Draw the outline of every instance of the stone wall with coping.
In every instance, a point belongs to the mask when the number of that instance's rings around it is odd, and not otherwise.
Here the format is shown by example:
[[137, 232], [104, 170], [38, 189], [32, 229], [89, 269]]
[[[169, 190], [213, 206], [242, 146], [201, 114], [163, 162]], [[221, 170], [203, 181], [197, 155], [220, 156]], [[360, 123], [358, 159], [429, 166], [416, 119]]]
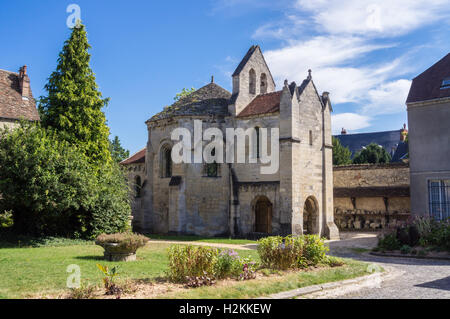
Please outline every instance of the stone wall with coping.
[[410, 216], [409, 177], [409, 165], [406, 163], [392, 163], [388, 164], [366, 164], [360, 165], [338, 166], [334, 166], [334, 209], [335, 221], [338, 227], [342, 230], [359, 230], [361, 229], [372, 230], [382, 229], [388, 227], [393, 227], [404, 221]]

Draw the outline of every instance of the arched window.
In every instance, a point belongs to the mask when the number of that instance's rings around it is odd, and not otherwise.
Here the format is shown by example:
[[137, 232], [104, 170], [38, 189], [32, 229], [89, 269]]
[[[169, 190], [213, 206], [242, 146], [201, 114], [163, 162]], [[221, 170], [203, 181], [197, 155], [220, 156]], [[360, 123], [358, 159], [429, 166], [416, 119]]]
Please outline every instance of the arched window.
[[260, 94], [264, 94], [267, 93], [267, 77], [265, 73], [262, 73], [260, 79]]
[[[216, 177], [218, 176], [218, 172], [219, 164], [215, 161], [212, 163], [207, 163], [206, 166], [206, 175], [209, 177]], [[211, 154], [213, 156], [215, 156], [215, 149], [216, 148], [212, 149]]]
[[171, 152], [171, 148], [169, 145], [165, 145], [165, 146], [161, 148], [160, 165], [160, 176], [163, 178], [167, 178], [172, 177], [172, 163]]
[[141, 180], [140, 176], [136, 176], [135, 179], [135, 196], [136, 198], [140, 198], [141, 196], [141, 188], [142, 190]]
[[256, 158], [259, 159], [260, 157], [260, 151], [261, 147], [260, 142], [261, 144], [260, 139], [260, 129], [259, 127], [255, 127], [256, 135]]
[[256, 94], [256, 71], [255, 73], [254, 69], [250, 69], [249, 74], [249, 93], [252, 94]]
[[312, 147], [313, 143], [313, 134], [311, 130], [309, 132], [309, 143]]

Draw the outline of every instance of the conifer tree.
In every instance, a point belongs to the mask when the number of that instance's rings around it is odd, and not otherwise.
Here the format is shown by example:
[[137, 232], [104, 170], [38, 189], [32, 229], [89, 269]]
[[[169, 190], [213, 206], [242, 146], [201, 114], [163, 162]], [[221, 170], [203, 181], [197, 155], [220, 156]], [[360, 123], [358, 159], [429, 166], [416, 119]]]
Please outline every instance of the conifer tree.
[[119, 139], [118, 136], [114, 136], [116, 137], [111, 141], [111, 154], [112, 158], [115, 162], [119, 163], [129, 157], [129, 150], [124, 149], [121, 144]]
[[40, 97], [39, 110], [43, 127], [56, 129], [64, 139], [81, 148], [92, 163], [104, 164], [111, 161], [109, 134], [109, 129], [106, 124], [106, 117], [101, 108], [107, 105], [109, 98], [103, 99], [96, 83], [95, 75], [89, 65], [91, 56], [88, 52], [90, 47], [84, 25], [79, 23], [73, 28], [70, 38], [66, 40], [63, 48], [59, 55], [57, 68], [51, 75], [45, 88], [48, 93], [47, 97]]
[[352, 162], [351, 156], [351, 152], [348, 147], [344, 147], [340, 142], [340, 140], [334, 137], [332, 137], [333, 151], [333, 165], [344, 165], [351, 164]]

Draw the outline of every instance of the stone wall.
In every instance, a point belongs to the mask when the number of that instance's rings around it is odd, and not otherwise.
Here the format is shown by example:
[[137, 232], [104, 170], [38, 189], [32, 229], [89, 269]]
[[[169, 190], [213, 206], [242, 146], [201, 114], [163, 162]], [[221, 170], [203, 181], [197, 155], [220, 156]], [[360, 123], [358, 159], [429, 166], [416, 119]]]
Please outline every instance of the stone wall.
[[404, 163], [390, 163], [390, 164], [334, 166], [334, 201], [335, 223], [342, 230], [375, 230], [394, 226], [406, 220], [410, 216], [409, 177], [409, 165]]
[[[130, 202], [132, 211], [133, 219], [132, 223], [135, 230], [141, 230], [143, 226], [143, 219], [141, 207], [142, 207], [142, 199], [145, 195], [146, 174], [145, 163], [133, 163], [125, 166], [125, 167], [130, 194]], [[141, 178], [140, 179], [140, 185], [136, 185], [137, 177]]]

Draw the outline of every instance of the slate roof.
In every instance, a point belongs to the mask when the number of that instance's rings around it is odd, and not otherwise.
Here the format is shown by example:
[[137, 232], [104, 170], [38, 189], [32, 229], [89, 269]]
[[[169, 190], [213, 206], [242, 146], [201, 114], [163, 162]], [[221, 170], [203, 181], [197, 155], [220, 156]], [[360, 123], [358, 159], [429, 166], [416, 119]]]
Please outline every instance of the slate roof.
[[0, 70], [0, 118], [10, 119], [14, 120], [23, 119], [35, 121], [39, 121], [40, 120], [35, 101], [32, 95], [31, 88], [28, 96], [25, 97], [28, 99], [23, 99], [20, 88], [19, 81], [19, 76], [17, 73], [3, 70]]
[[393, 156], [392, 157], [391, 162], [400, 162], [404, 159], [406, 159], [408, 154], [409, 154], [409, 146], [407, 142], [399, 142], [398, 146]]
[[252, 55], [258, 47], [259, 46], [252, 45], [236, 69], [232, 75], [233, 76], [239, 75], [240, 73], [243, 69]]
[[120, 164], [125, 165], [140, 163], [145, 163], [146, 149], [147, 148], [144, 148], [127, 159], [121, 162]]
[[248, 116], [265, 114], [269, 113], [278, 112], [280, 107], [280, 103], [281, 95], [282, 91], [275, 91], [277, 92], [268, 93], [259, 95], [253, 99], [253, 101], [248, 105], [239, 113], [237, 117], [244, 117]]
[[228, 104], [232, 94], [215, 83], [210, 83], [176, 102], [151, 118], [150, 121], [154, 121], [172, 117], [175, 116], [196, 116], [203, 115], [228, 116]]
[[406, 103], [410, 103], [429, 100], [440, 98], [445, 98], [450, 97], [450, 87], [445, 88], [441, 88], [442, 82], [445, 78], [450, 78], [450, 53], [443, 58], [420, 75], [413, 79], [412, 83]]
[[[400, 143], [400, 134], [401, 130], [395, 130], [393, 131], [388, 131], [367, 133], [351, 134], [346, 134], [336, 135], [335, 137], [339, 139], [340, 143], [344, 146], [349, 148], [352, 153], [352, 157], [359, 151], [364, 147], [372, 143], [380, 145], [392, 156], [395, 154], [395, 151]], [[401, 157], [400, 153], [396, 156]]]

